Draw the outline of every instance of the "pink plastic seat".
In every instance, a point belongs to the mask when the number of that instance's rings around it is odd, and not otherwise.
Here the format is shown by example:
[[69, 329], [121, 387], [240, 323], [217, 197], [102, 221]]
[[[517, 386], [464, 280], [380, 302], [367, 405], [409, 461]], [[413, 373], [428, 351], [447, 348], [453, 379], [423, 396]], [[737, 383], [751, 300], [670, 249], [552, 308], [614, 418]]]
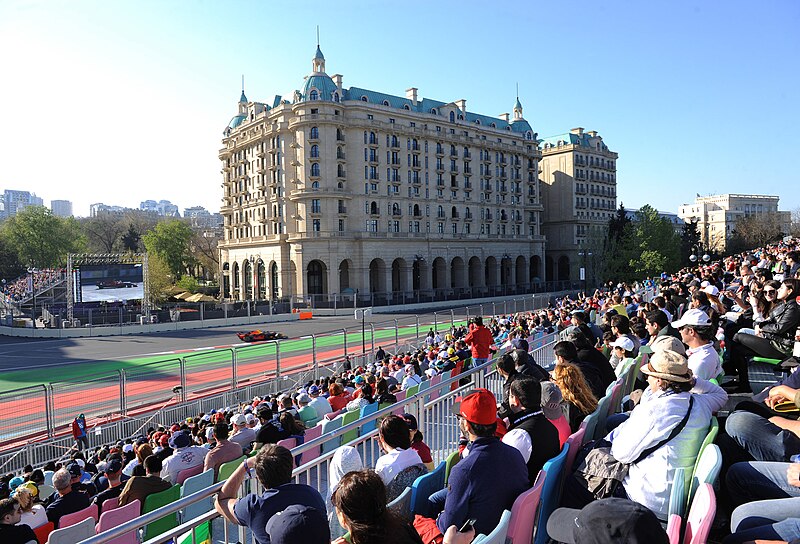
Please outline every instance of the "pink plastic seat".
[[[303, 465], [317, 458], [320, 453], [320, 448], [319, 446], [301, 453], [299, 465]], [[308, 442], [321, 436], [322, 430], [322, 425], [318, 425], [305, 431], [304, 436], [305, 442]]]
[[61, 529], [81, 522], [89, 518], [92, 518], [96, 524], [98, 517], [98, 508], [96, 504], [91, 504], [89, 507], [71, 514], [68, 514], [61, 517], [59, 521], [58, 528]]
[[343, 407], [342, 409], [325, 414], [324, 419], [331, 421], [335, 419], [344, 409]]
[[115, 498], [108, 499], [103, 502], [100, 508], [100, 514], [115, 509], [119, 507], [119, 500], [116, 496]]
[[190, 477], [195, 476], [203, 472], [203, 463], [195, 466], [181, 471], [177, 474], [176, 481], [177, 485], [182, 485], [186, 479]]
[[668, 523], [666, 531], [670, 544], [680, 544], [680, 531], [682, 523], [682, 519], [679, 515], [675, 514], [671, 514], [669, 517]]
[[565, 463], [565, 474], [571, 474], [574, 462], [578, 452], [581, 449], [586, 429], [582, 426], [566, 440], [566, 444], [569, 444], [569, 449]]
[[277, 445], [282, 446], [290, 450], [295, 447], [297, 446], [297, 442], [296, 438], [287, 438], [282, 440], [278, 441]]
[[712, 484], [707, 483], [703, 483], [698, 489], [692, 502], [686, 522], [683, 544], [704, 544], [708, 537], [716, 512], [716, 500]]
[[[134, 519], [140, 515], [140, 501], [137, 499], [127, 505], [102, 513], [96, 526], [96, 532], [99, 534], [112, 528], [116, 527]], [[110, 541], [111, 544], [138, 544], [137, 533], [135, 529], [125, 534]]]
[[519, 496], [514, 502], [511, 511], [511, 518], [507, 536], [508, 541], [512, 544], [531, 544], [537, 510], [546, 476], [545, 471], [540, 471], [537, 476], [532, 488]]

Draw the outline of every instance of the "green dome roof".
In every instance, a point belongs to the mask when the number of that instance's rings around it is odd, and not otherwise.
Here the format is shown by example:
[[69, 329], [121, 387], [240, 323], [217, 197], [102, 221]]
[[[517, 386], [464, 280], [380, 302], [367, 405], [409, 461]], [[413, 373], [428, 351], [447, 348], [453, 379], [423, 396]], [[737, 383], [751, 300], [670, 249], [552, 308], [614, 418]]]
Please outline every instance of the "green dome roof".
[[336, 85], [328, 75], [324, 74], [315, 74], [307, 77], [303, 90], [303, 100], [309, 100], [312, 89], [316, 89], [319, 94], [318, 99], [330, 101], [333, 94], [337, 89]]

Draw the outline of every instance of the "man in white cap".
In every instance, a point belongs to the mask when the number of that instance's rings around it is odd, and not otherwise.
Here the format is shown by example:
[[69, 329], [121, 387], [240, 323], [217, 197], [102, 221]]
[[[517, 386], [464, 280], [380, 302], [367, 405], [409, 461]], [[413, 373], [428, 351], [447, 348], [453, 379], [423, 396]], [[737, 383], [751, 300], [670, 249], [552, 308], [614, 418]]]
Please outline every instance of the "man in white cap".
[[708, 380], [716, 377], [721, 371], [721, 362], [713, 343], [715, 336], [711, 319], [704, 311], [697, 309], [689, 309], [681, 319], [672, 323], [673, 327], [679, 330], [683, 342], [689, 348], [686, 352], [689, 367], [695, 376]]
[[255, 440], [256, 435], [255, 431], [247, 426], [246, 416], [240, 413], [233, 416], [231, 420], [234, 430], [229, 439], [232, 442], [240, 445], [243, 451], [250, 451], [251, 447], [251, 443]]

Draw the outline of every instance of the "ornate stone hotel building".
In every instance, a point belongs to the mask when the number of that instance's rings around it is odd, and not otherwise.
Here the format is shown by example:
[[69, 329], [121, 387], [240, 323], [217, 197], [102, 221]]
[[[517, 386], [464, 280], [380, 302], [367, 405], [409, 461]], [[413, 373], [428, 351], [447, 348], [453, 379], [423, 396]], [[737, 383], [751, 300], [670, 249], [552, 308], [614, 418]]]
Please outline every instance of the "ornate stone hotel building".
[[541, 202], [538, 174], [541, 151], [518, 98], [511, 114], [490, 117], [467, 111], [465, 99], [443, 102], [419, 97], [416, 88], [407, 89], [405, 98], [354, 87], [344, 88], [341, 75], [326, 75], [324, 58], [318, 46], [302, 90], [287, 98], [277, 96], [271, 104], [248, 101], [243, 90], [237, 114], [226, 128], [219, 156], [222, 163], [224, 239], [220, 244], [223, 297], [239, 300], [277, 298], [295, 294], [331, 296], [337, 294], [398, 298], [400, 292], [411, 301], [420, 291], [436, 298], [521, 292], [543, 280], [544, 237], [540, 231]]

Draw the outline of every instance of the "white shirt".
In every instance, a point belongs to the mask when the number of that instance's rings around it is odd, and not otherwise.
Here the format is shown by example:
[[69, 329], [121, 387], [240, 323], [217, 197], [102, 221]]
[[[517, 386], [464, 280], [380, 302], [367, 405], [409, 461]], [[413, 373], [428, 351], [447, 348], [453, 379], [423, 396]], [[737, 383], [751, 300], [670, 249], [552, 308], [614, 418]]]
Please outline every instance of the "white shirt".
[[309, 405], [316, 410], [317, 414], [321, 420], [323, 419], [325, 414], [330, 413], [333, 411], [331, 406], [327, 399], [321, 396], [313, 397]]
[[502, 439], [502, 442], [515, 448], [521, 453], [526, 464], [527, 464], [532, 453], [532, 443], [530, 435], [525, 429], [513, 429], [505, 434]]
[[382, 456], [376, 461], [375, 470], [379, 475], [387, 486], [400, 472], [411, 466], [424, 464], [416, 451], [410, 448], [406, 450], [397, 449]]
[[402, 389], [405, 390], [416, 385], [419, 385], [422, 381], [421, 377], [420, 377], [415, 374], [407, 375], [403, 380], [402, 385]]
[[209, 450], [199, 446], [189, 446], [177, 450], [171, 455], [164, 460], [161, 474], [161, 478], [169, 480], [172, 484], [176, 483], [178, 473], [186, 469], [194, 467], [198, 465], [202, 465]]
[[622, 484], [629, 498], [651, 509], [659, 518], [667, 519], [670, 492], [676, 469], [684, 467], [687, 487], [690, 483], [692, 472], [701, 444], [708, 432], [712, 414], [722, 408], [727, 400], [727, 394], [723, 389], [705, 380], [699, 379], [691, 393], [670, 394], [665, 392], [658, 392], [643, 398], [639, 405], [631, 413], [630, 418], [605, 437], [612, 443], [611, 454], [619, 461], [632, 464], [644, 450], [655, 445], [666, 438], [687, 413], [690, 395], [694, 397], [694, 405], [686, 425], [676, 437], [638, 463], [631, 465]]
[[707, 380], [717, 377], [721, 371], [721, 362], [718, 354], [712, 343], [708, 343], [703, 346], [696, 348], [687, 349], [688, 365], [692, 371], [694, 376]]
[[21, 515], [21, 521], [16, 525], [21, 525], [25, 524], [31, 527], [32, 530], [48, 523], [47, 515], [44, 507], [40, 504], [35, 504], [30, 512], [23, 512]]

